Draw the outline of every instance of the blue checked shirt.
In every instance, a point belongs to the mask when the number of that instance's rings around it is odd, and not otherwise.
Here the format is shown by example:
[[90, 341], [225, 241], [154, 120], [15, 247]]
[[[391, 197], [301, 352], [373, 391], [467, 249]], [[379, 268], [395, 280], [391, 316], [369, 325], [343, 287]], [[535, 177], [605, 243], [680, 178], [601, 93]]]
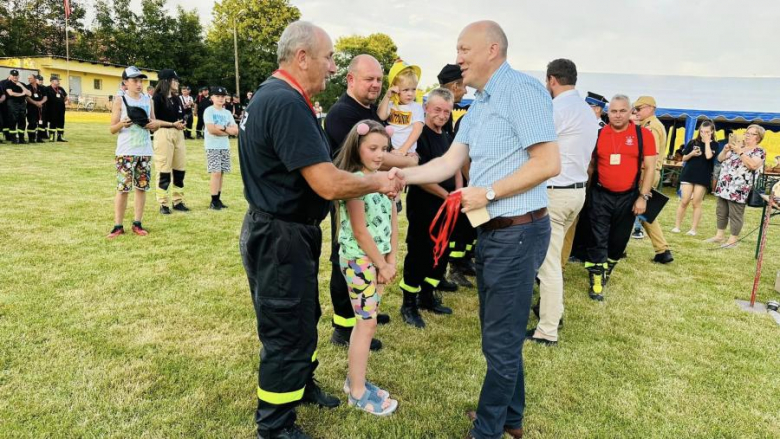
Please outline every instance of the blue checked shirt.
[[[512, 174], [530, 160], [527, 148], [535, 144], [556, 140], [552, 101], [550, 94], [538, 80], [511, 68], [505, 61], [490, 78], [483, 91], [476, 93], [475, 100], [462, 120], [455, 141], [468, 145], [471, 162], [469, 186], [487, 187]], [[523, 215], [547, 206], [546, 181], [524, 193], [490, 202], [487, 207], [491, 218]]]

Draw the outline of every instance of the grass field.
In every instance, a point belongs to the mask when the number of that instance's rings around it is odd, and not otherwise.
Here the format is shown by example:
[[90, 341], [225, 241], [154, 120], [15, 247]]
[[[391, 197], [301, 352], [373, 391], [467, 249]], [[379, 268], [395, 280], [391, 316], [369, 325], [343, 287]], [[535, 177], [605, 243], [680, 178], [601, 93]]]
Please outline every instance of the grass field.
[[[202, 142], [188, 141], [187, 201], [193, 212], [161, 217], [150, 193], [144, 223], [151, 233], [147, 238], [125, 235], [107, 242], [113, 215], [115, 138], [109, 135], [104, 116], [79, 119], [68, 113], [67, 144], [0, 145], [0, 241], [5, 249], [0, 255], [0, 437], [151, 437], [249, 438], [253, 435], [258, 344], [252, 307], [238, 249], [238, 235], [245, 206], [234, 145], [234, 173], [226, 176], [223, 199], [231, 208], [220, 212], [207, 211], [209, 199]], [[571, 264], [566, 273], [566, 323], [557, 347], [529, 345], [525, 348], [527, 394], [526, 429], [528, 438], [780, 438], [779, 328], [769, 316], [745, 313], [736, 308], [734, 297], [749, 298], [754, 272], [755, 232], [734, 250], [717, 250], [702, 241], [714, 233], [714, 200], [708, 196], [699, 237], [667, 234], [677, 260], [667, 267], [649, 263], [653, 252], [648, 239], [630, 242], [627, 260], [618, 265], [602, 304], [591, 301], [586, 295], [587, 281], [583, 267]], [[386, 348], [370, 357], [369, 377], [400, 399], [399, 411], [388, 419], [376, 419], [345, 406], [329, 411], [306, 407], [299, 409], [299, 423], [315, 438], [461, 438], [469, 427], [462, 411], [475, 406], [486, 364], [481, 356], [476, 291], [467, 289], [445, 295], [445, 303], [455, 309], [452, 317], [425, 316], [429, 328], [420, 332], [400, 322], [400, 289], [390, 286], [383, 305], [394, 321], [377, 331]], [[346, 371], [346, 351], [329, 344], [330, 326], [328, 224], [326, 220], [320, 280], [323, 317], [319, 325], [319, 379], [326, 390], [339, 395]], [[778, 299], [773, 286], [780, 259], [780, 229], [771, 227], [759, 300]], [[744, 234], [758, 227], [760, 210], [748, 209]], [[671, 227], [676, 198], [660, 218], [667, 231]]]

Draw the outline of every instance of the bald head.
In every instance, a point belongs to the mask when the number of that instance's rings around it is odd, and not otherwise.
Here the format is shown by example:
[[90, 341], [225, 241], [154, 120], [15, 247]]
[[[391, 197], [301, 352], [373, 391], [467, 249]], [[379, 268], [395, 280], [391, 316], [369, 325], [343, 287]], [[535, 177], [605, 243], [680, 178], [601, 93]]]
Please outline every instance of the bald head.
[[472, 32], [479, 37], [488, 45], [497, 45], [499, 53], [504, 59], [507, 57], [508, 45], [508, 40], [506, 35], [500, 25], [494, 21], [488, 20], [484, 20], [469, 24], [461, 33], [461, 35], [467, 32]]
[[367, 54], [361, 54], [354, 57], [350, 63], [348, 67], [348, 72], [353, 74], [359, 71], [372, 70], [370, 69], [382, 71], [382, 67], [378, 60], [372, 56]]
[[378, 99], [381, 90], [383, 73], [382, 67], [378, 60], [371, 55], [361, 54], [353, 58], [348, 67], [347, 78], [347, 94], [363, 106], [368, 107]]
[[494, 72], [500, 67], [507, 57], [508, 41], [506, 35], [496, 22], [487, 20], [472, 23], [465, 27], [458, 37], [457, 50], [458, 54], [457, 63], [461, 68], [463, 79], [465, 84], [481, 91]]

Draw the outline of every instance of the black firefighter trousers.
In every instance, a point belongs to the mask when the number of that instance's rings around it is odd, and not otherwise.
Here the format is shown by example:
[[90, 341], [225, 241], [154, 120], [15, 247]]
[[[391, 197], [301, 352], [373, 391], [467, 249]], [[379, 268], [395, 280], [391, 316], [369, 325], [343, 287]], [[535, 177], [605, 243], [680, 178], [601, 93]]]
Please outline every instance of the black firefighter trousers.
[[245, 216], [239, 243], [243, 262], [248, 278], [257, 321], [257, 329], [262, 348], [260, 352], [259, 379], [257, 392], [258, 405], [255, 417], [259, 432], [267, 432], [291, 425], [296, 421], [295, 407], [300, 401], [317, 365], [317, 323], [321, 315], [317, 280], [322, 240], [322, 233], [318, 224], [304, 224], [280, 220], [260, 211], [250, 209]]
[[612, 192], [600, 186], [595, 186], [591, 192], [590, 203], [588, 212], [591, 225], [591, 242], [588, 248], [588, 254], [589, 262], [600, 264], [606, 263], [608, 259], [615, 261], [620, 260], [628, 244], [634, 222], [633, 206], [638, 197], [639, 193], [637, 189], [619, 193]]

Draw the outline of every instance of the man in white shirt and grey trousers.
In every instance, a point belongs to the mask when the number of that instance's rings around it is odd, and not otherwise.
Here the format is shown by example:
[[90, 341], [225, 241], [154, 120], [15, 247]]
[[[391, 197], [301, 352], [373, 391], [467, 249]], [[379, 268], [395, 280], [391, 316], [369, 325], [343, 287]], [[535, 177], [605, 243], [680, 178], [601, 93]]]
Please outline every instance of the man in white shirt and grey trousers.
[[561, 161], [561, 173], [547, 182], [547, 189], [549, 201], [548, 210], [551, 221], [551, 239], [546, 257], [538, 273], [540, 284], [540, 293], [539, 322], [537, 328], [528, 332], [527, 339], [538, 343], [550, 345], [556, 344], [558, 339], [558, 328], [563, 312], [563, 278], [561, 262], [561, 252], [566, 232], [573, 224], [584, 204], [588, 179], [588, 168], [593, 150], [596, 144], [599, 126], [590, 107], [574, 88], [578, 77], [575, 64], [567, 59], [558, 59], [548, 63], [546, 75], [546, 86], [553, 98], [554, 121], [557, 134]]

